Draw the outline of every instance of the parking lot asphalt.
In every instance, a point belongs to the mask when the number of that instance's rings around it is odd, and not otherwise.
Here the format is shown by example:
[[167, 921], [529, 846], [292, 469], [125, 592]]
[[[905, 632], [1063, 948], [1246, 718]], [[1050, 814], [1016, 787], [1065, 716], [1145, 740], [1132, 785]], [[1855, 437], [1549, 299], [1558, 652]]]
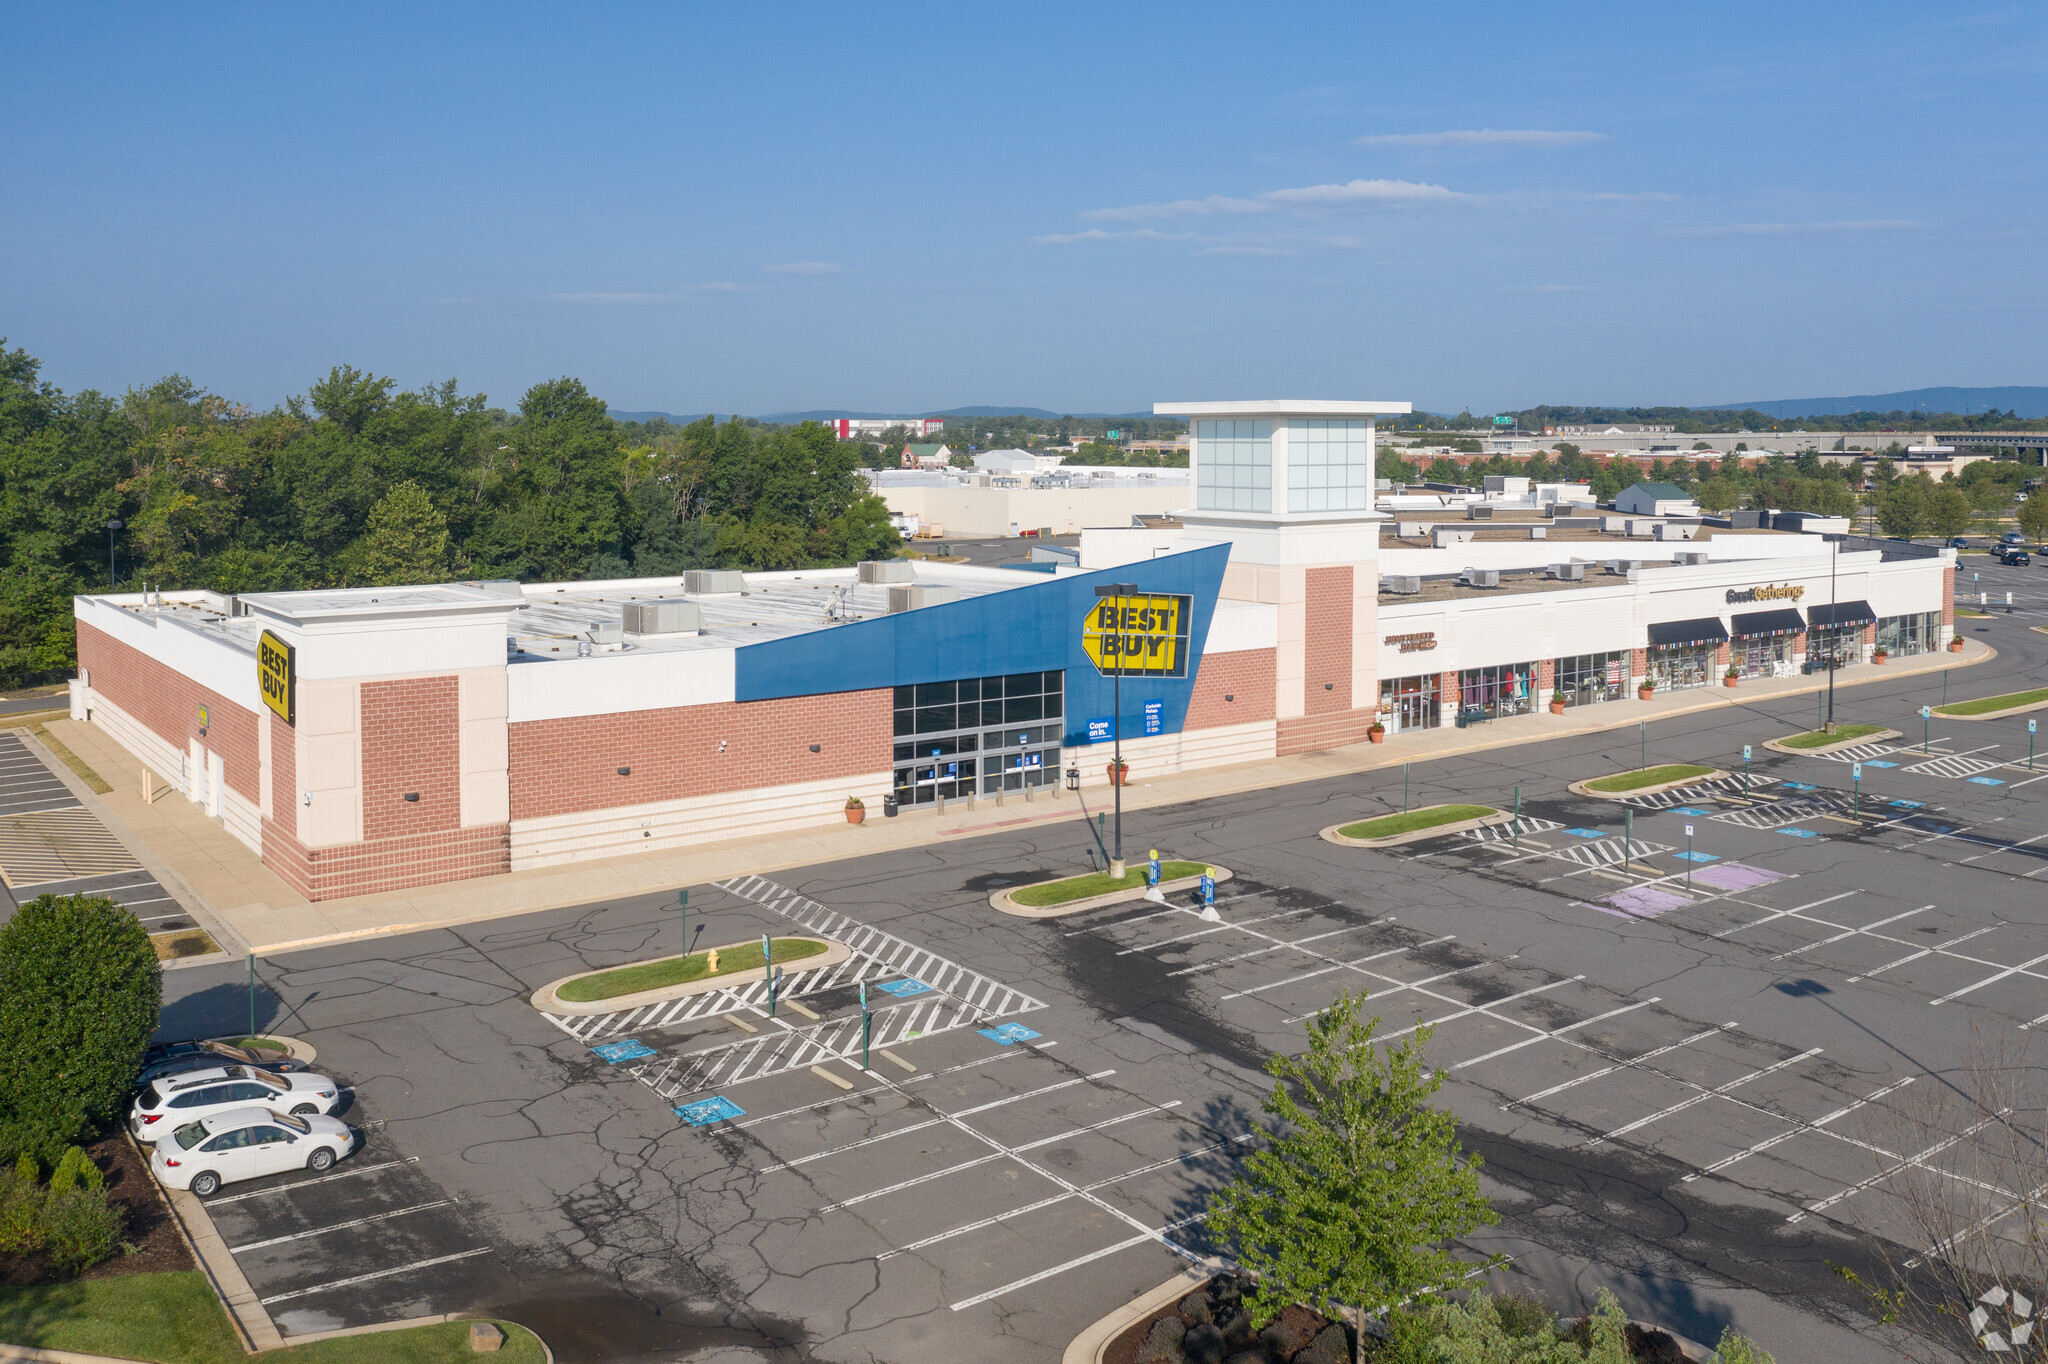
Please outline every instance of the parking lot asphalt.
[[[987, 894], [1085, 861], [1079, 820], [691, 890], [688, 930], [711, 942], [807, 931], [858, 944], [851, 966], [767, 1001], [745, 988], [596, 1023], [543, 1017], [526, 996], [561, 975], [676, 950], [684, 930], [671, 901], [620, 901], [285, 955], [261, 963], [268, 1027], [307, 1038], [384, 1125], [358, 1162], [400, 1159], [421, 1183], [360, 1196], [376, 1209], [446, 1197], [459, 1215], [419, 1212], [436, 1229], [372, 1259], [490, 1251], [431, 1267], [433, 1290], [373, 1311], [486, 1307], [541, 1329], [562, 1359], [776, 1358], [1052, 1360], [1079, 1329], [1202, 1253], [1202, 1201], [1257, 1127], [1267, 1054], [1300, 1047], [1304, 1019], [1346, 989], [1368, 989], [1385, 1034], [1433, 1022], [1430, 1055], [1503, 1219], [1472, 1242], [1517, 1256], [1503, 1282], [1543, 1290], [1561, 1307], [1608, 1283], [1634, 1311], [1710, 1341], [1733, 1320], [1784, 1358], [1886, 1358], [1855, 1295], [1830, 1270], [1912, 1250], [1891, 1186], [1943, 1158], [1901, 1143], [1909, 1097], [1958, 1080], [1978, 1037], [2024, 1042], [2048, 1010], [2048, 766], [2027, 770], [2025, 720], [1932, 722], [1922, 753], [1919, 707], [1941, 700], [1940, 673], [1841, 689], [1836, 713], [1903, 732], [1842, 759], [1774, 754], [1760, 745], [1813, 723], [1810, 696], [1713, 710], [1611, 732], [1413, 765], [1409, 802], [1521, 800], [1524, 825], [1373, 851], [1328, 845], [1317, 829], [1401, 806], [1398, 769], [1143, 812], [1126, 843], [1229, 865], [1214, 924], [1186, 904], [1131, 904], [1035, 922], [995, 914]], [[1946, 680], [1952, 700], [2039, 685], [2048, 643], [2021, 615], [1959, 622], [2001, 653]], [[173, 977], [165, 1031], [201, 1033], [246, 1021], [246, 994], [233, 973], [197, 967]], [[1737, 778], [1629, 803], [1572, 796], [1566, 784], [1639, 763], [1707, 763]], [[278, 1246], [277, 1292], [349, 1275], [315, 1237]], [[322, 1204], [278, 1225], [309, 1230], [363, 1214]], [[857, 1001], [861, 983], [878, 1018], [862, 1068]]]

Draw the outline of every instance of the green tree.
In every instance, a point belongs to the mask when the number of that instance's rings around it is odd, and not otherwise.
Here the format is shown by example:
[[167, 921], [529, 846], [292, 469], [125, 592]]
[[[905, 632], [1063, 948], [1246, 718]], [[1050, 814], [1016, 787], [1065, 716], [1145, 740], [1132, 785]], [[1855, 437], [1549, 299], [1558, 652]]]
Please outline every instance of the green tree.
[[1926, 479], [1897, 479], [1882, 494], [1877, 506], [1877, 519], [1882, 530], [1889, 536], [1909, 538], [1925, 533], [1928, 525], [1927, 493], [1921, 488]]
[[1973, 509], [1967, 496], [1958, 487], [1945, 483], [1936, 487], [1926, 501], [1927, 524], [1934, 534], [1946, 537], [1958, 536], [1967, 532], [1971, 525]]
[[2029, 492], [2025, 500], [2019, 504], [2017, 515], [2018, 525], [2023, 533], [2036, 541], [2048, 541], [2048, 485]]
[[1734, 480], [1724, 475], [1716, 475], [1701, 482], [1696, 490], [1695, 497], [1702, 510], [1712, 512], [1724, 512], [1740, 506], [1741, 489]]
[[351, 583], [380, 586], [444, 582], [448, 573], [449, 537], [447, 522], [418, 483], [408, 480], [397, 484], [369, 510], [367, 531], [348, 553], [348, 576]]
[[115, 1117], [136, 1075], [144, 1049], [157, 1026], [161, 999], [161, 971], [147, 933], [134, 916], [106, 897], [44, 895], [25, 903], [0, 931], [0, 1151], [30, 1155], [43, 1164], [55, 1167], [67, 1147]]
[[1255, 1278], [1245, 1306], [1262, 1322], [1292, 1302], [1349, 1304], [1361, 1318], [1428, 1292], [1445, 1292], [1463, 1285], [1476, 1266], [1450, 1252], [1445, 1243], [1497, 1218], [1479, 1188], [1479, 1157], [1461, 1155], [1453, 1116], [1428, 1102], [1443, 1084], [1443, 1073], [1425, 1068], [1426, 1026], [1385, 1049], [1373, 1042], [1379, 1019], [1362, 1017], [1364, 995], [1347, 993], [1309, 1023], [1307, 1052], [1298, 1057], [1274, 1055], [1265, 1066], [1277, 1083], [1262, 1105], [1278, 1126], [1246, 1161], [1241, 1176], [1217, 1192], [1207, 1223]]

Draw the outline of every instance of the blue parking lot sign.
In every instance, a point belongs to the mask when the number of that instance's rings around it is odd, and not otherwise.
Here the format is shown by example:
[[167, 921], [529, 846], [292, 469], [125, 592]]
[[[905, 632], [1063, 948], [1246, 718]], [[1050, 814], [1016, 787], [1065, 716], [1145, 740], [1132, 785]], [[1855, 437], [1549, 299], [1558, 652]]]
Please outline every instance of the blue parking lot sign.
[[722, 1096], [715, 1096], [674, 1108], [673, 1111], [689, 1125], [700, 1127], [716, 1122], [744, 1116], [744, 1110]]

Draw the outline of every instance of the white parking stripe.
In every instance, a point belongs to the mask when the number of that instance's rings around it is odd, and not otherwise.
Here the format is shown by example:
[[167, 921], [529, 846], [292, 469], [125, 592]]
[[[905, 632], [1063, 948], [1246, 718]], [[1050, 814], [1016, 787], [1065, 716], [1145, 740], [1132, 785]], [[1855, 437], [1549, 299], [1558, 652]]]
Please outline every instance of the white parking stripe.
[[[1907, 1167], [1927, 1169], [1922, 1163], [1929, 1157], [1958, 1144], [1997, 1122], [2010, 1113], [2011, 1109], [2001, 1109], [1997, 1115], [1983, 1119], [1958, 1133], [1949, 1136], [1850, 1187], [1808, 1206], [1802, 1211], [1787, 1218], [1789, 1222], [1800, 1221], [1808, 1213], [1819, 1212], [1880, 1183]], [[1978, 1185], [1996, 1192], [1995, 1186]], [[1964, 1180], [1974, 1185], [1978, 1181]], [[1936, 1169], [1935, 1173], [1949, 1173]]]
[[1394, 916], [1386, 916], [1363, 924], [1355, 924], [1289, 941], [1253, 949], [1216, 960], [1177, 969], [1166, 973], [1171, 978], [1217, 969], [1263, 955], [1383, 925], [1394, 921]]
[[364, 1216], [342, 1223], [281, 1236], [228, 1248], [232, 1255], [296, 1241], [450, 1205], [454, 1199], [442, 1199], [437, 1201]]
[[1801, 914], [1808, 910], [1861, 893], [1857, 890], [1850, 890], [1790, 909], [1774, 911], [1759, 919], [1723, 930], [1711, 936], [1721, 938], [1746, 929], [1761, 926], [1785, 917]]
[[1773, 956], [1770, 960], [1777, 962], [1813, 949], [1824, 947], [1843, 940], [1928, 911], [1936, 907], [1932, 903], [1897, 914], [1862, 927], [1847, 929], [1831, 937], [1815, 941]]
[[1759, 1154], [1795, 1137], [1820, 1130], [1830, 1123], [1913, 1083], [1916, 1077], [1909, 1077], [1885, 1086], [1850, 1104], [1841, 1107], [1810, 1123], [1800, 1123], [1784, 1132], [1768, 1138], [1684, 1177], [1681, 1182], [1691, 1182], [1705, 1175], [1713, 1175], [1754, 1155]]
[[1458, 1062], [1447, 1069], [1454, 1071], [1508, 1054], [1524, 1047], [1555, 1038], [1565, 1033], [1603, 1021], [1659, 1002], [1659, 996], [1625, 1006], [1509, 1044], [1482, 1055]]
[[1534, 1102], [1616, 1072], [1638, 1066], [1642, 1063], [1728, 1030], [1736, 1028], [1737, 1024], [1732, 1021], [1726, 1024], [1704, 1030], [1630, 1059], [1600, 1069], [1500, 1106], [1506, 1109]]
[[764, 1167], [758, 1172], [763, 1175], [797, 1167], [941, 1124], [953, 1119], [961, 1118], [1110, 1076], [1116, 1073], [1112, 1068], [1080, 1078], [1070, 1079], [1006, 1097], [964, 1110], [960, 1113], [936, 1117], [778, 1164]]
[[266, 1297], [259, 1300], [263, 1306], [408, 1273], [489, 1253], [489, 1247], [479, 1247], [465, 1251], [433, 1258], [408, 1265], [373, 1272], [306, 1288]]
[[1994, 924], [1961, 935], [1946, 942], [1924, 948], [1874, 968], [1858, 976], [1846, 977], [1847, 983], [1853, 983], [1879, 975], [1927, 956], [1945, 952], [1949, 948], [1997, 930], [2006, 925]]
[[416, 1164], [419, 1157], [410, 1157], [366, 1165], [360, 1165], [337, 1173], [224, 1197], [217, 1197], [206, 1200], [207, 1206], [222, 1205], [325, 1183], [340, 1179], [353, 1177], [399, 1166]]
[[997, 1298], [1149, 1241], [1163, 1241], [1170, 1246], [1175, 1244], [1167, 1240], [1167, 1234], [1205, 1218], [1206, 1211], [1178, 1219], [1157, 1231], [1148, 1231], [986, 1292], [951, 1304], [951, 1310], [960, 1311]]
[[1588, 1141], [1585, 1145], [1594, 1146], [1627, 1134], [1731, 1091], [1740, 1086], [1821, 1054], [1823, 1048], [1812, 1048], [1807, 1051], [1764, 1067], [1669, 1106]]
[[[1340, 962], [1221, 996], [1222, 1001], [1245, 997], [1308, 980], [1337, 971], [1358, 967], [1370, 962], [1455, 940], [1456, 935], [1445, 935], [1441, 937], [1397, 948], [1389, 949], [1346, 962]], [[1295, 946], [1290, 941], [1274, 944], [1276, 950]]]
[[2004, 967], [1991, 976], [1932, 1001], [1931, 1004], [1938, 1006], [2015, 975], [2039, 976], [2029, 969], [2048, 960], [2048, 952], [2015, 966]]
[[[729, 1124], [733, 1129], [742, 1130], [784, 1118], [812, 1112], [841, 1104], [855, 1102], [875, 1092], [865, 1089], [819, 1101], [814, 1103], [759, 1116], [743, 1122]], [[1029, 1053], [1017, 1050], [1006, 1050], [998, 1053], [937, 1071], [913, 1076], [902, 1083], [907, 1085], [996, 1062], [1009, 1060]]]
[[[1489, 1012], [1498, 1006], [1554, 989], [1569, 983], [1585, 980], [1584, 974], [1552, 981], [1481, 1004], [1470, 1005], [1438, 1018], [1422, 1021], [1375, 1040], [1390, 1041], [1427, 1027], [1434, 1028], [1440, 1024], [1479, 1013], [1485, 1013], [1490, 1017], [1500, 1017]], [[1518, 1020], [1503, 1018], [1499, 1020], [1539, 1032], [1544, 1031]]]

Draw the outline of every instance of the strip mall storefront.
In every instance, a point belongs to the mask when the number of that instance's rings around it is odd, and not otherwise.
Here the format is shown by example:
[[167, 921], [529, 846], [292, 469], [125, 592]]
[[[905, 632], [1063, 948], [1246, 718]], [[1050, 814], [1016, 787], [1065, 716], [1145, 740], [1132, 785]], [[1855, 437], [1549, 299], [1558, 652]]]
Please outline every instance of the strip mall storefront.
[[1832, 658], [1838, 667], [1868, 665], [1881, 643], [1891, 657], [1942, 648], [1952, 630], [1953, 556], [1885, 562], [1879, 552], [1805, 554], [1795, 559], [1645, 566], [1622, 575], [1593, 569], [1582, 583], [1504, 574], [1499, 589], [1445, 586], [1419, 596], [1382, 593], [1379, 603], [1379, 719], [1390, 732], [1476, 723], [1535, 710], [1560, 699], [1568, 707], [1624, 701], [1646, 680], [1659, 692], [1718, 686], [1731, 667], [1740, 680], [1793, 677]]

